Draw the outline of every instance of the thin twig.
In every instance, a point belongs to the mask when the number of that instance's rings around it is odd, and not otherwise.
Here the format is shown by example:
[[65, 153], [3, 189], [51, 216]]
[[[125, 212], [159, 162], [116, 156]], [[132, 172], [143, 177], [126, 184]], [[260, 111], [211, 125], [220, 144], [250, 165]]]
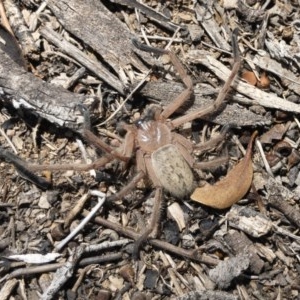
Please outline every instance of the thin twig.
[[258, 148], [259, 152], [261, 156], [267, 172], [270, 176], [274, 178], [274, 175], [266, 158], [264, 151], [260, 142], [257, 138], [256, 140], [256, 144]]
[[[217, 265], [219, 261], [216, 259], [211, 257], [204, 254], [200, 255], [197, 249], [188, 250], [178, 247], [166, 242], [162, 241], [158, 239], [149, 239], [148, 242], [152, 245], [159, 248], [175, 254], [180, 256], [211, 265]], [[140, 234], [130, 229], [124, 227], [119, 224], [109, 221], [103, 218], [98, 216], [93, 220], [97, 223], [114, 230], [121, 234], [129, 237], [133, 239], [133, 240], [137, 240], [140, 236]], [[84, 217], [89, 214], [89, 212], [85, 210], [83, 213]]]
[[58, 244], [55, 248], [56, 251], [60, 251], [70, 240], [80, 232], [83, 228], [91, 219], [97, 212], [100, 209], [104, 202], [106, 198], [106, 195], [100, 191], [92, 190], [90, 192], [90, 195], [99, 197], [98, 198], [98, 202], [97, 204], [92, 210], [81, 222], [69, 235]]
[[5, 139], [6, 139], [8, 143], [11, 147], [15, 154], [18, 154], [18, 152], [14, 145], [7, 135], [6, 134], [2, 128], [0, 128], [0, 132]]

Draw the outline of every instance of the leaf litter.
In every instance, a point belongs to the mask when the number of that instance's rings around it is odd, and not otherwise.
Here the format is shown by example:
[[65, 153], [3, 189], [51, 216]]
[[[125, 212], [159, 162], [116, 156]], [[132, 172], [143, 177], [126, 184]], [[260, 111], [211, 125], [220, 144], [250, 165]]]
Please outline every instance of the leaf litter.
[[236, 166], [231, 169], [225, 177], [213, 185], [207, 183], [202, 187], [197, 187], [191, 196], [191, 199], [205, 205], [218, 209], [224, 209], [228, 208], [237, 202], [242, 199], [249, 190], [251, 186], [253, 176], [252, 155], [253, 142], [258, 133], [259, 132], [254, 132], [251, 137], [244, 157]]

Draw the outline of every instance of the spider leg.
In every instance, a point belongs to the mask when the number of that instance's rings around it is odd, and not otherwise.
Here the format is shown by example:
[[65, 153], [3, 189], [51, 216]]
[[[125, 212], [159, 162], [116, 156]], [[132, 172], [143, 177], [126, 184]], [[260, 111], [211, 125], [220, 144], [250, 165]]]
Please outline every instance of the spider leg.
[[154, 235], [156, 235], [157, 227], [158, 226], [161, 214], [161, 210], [163, 195], [163, 188], [161, 187], [157, 187], [155, 193], [154, 205], [149, 226], [135, 242], [132, 256], [133, 256], [134, 259], [138, 259], [139, 255], [139, 250], [142, 244], [146, 241], [150, 234], [154, 233]]
[[102, 150], [109, 154], [114, 156], [119, 159], [126, 162], [130, 159], [129, 158], [124, 156], [104, 142], [97, 136], [91, 131], [91, 121], [90, 114], [88, 110], [84, 105], [78, 103], [78, 107], [80, 111], [84, 118], [83, 130], [82, 134], [85, 139], [89, 144], [93, 145], [97, 148]]
[[171, 50], [160, 49], [152, 47], [142, 44], [134, 39], [132, 41], [135, 47], [143, 51], [147, 52], [151, 52], [159, 55], [168, 54], [174, 67], [178, 72], [181, 79], [184, 83], [186, 85], [186, 89], [179, 94], [172, 102], [165, 106], [160, 116], [161, 119], [164, 120], [168, 119], [171, 115], [189, 99], [193, 91], [193, 83], [191, 78], [186, 71], [183, 65], [174, 52], [170, 51]]
[[233, 31], [232, 38], [232, 46], [233, 50], [234, 64], [230, 75], [224, 85], [221, 89], [216, 99], [213, 104], [206, 106], [199, 110], [178, 118], [174, 119], [171, 123], [173, 126], [175, 128], [185, 123], [209, 114], [219, 109], [225, 99], [230, 88], [239, 70], [240, 66], [240, 55], [239, 55], [237, 38], [238, 32], [237, 28]]
[[228, 163], [229, 159], [230, 158], [226, 156], [222, 156], [222, 157], [217, 158], [210, 161], [200, 162], [195, 162], [193, 165], [194, 168], [204, 170], [211, 170], [215, 168]]
[[130, 126], [126, 127], [127, 133], [124, 140], [124, 146], [121, 153], [111, 147], [90, 131], [90, 118], [89, 113], [83, 106], [79, 106], [80, 110], [84, 117], [84, 124], [83, 135], [86, 141], [97, 148], [102, 150], [106, 152], [106, 155], [98, 159], [94, 162], [89, 164], [49, 164], [45, 165], [33, 164], [28, 164], [24, 162], [28, 169], [32, 171], [42, 171], [46, 170], [53, 171], [65, 171], [69, 170], [80, 171], [88, 171], [94, 169], [99, 169], [106, 164], [113, 160], [117, 158], [126, 163], [127, 163], [132, 155], [134, 146], [134, 131]]
[[39, 187], [43, 190], [45, 190], [49, 188], [51, 184], [51, 183], [39, 176], [30, 171], [26, 165], [26, 162], [14, 154], [0, 147], [0, 158], [4, 159], [9, 163], [13, 164], [16, 169], [20, 175], [21, 176], [25, 179], [33, 183]]
[[130, 181], [128, 184], [123, 187], [120, 191], [115, 194], [108, 197], [107, 201], [115, 201], [119, 199], [121, 199], [132, 190], [134, 189], [137, 184], [141, 179], [145, 177], [145, 173], [143, 171], [139, 171]]

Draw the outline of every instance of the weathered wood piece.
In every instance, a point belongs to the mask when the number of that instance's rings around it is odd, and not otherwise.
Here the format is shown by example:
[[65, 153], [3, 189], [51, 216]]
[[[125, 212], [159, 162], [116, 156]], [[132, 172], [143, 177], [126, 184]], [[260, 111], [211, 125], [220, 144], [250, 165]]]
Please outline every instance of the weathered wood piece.
[[[208, 8], [206, 5], [200, 5], [198, 2], [195, 6], [195, 11], [197, 19], [209, 36], [216, 46], [227, 51], [231, 51], [231, 47], [220, 33], [220, 26], [214, 17], [212, 13], [213, 10]], [[211, 2], [211, 6], [212, 4], [214, 2]]]
[[261, 271], [264, 265], [264, 261], [257, 255], [257, 251], [254, 244], [252, 242], [243, 232], [239, 232], [231, 229], [228, 232], [224, 237], [224, 239], [226, 243], [232, 250], [234, 255], [245, 255], [245, 254], [249, 257], [250, 261], [250, 268], [251, 272], [255, 274], [259, 274]]
[[86, 97], [82, 95], [72, 93], [59, 86], [56, 86], [43, 81], [37, 78], [32, 74], [25, 70], [13, 61], [11, 59], [7, 54], [0, 49], [0, 74], [0, 101], [5, 105], [12, 105], [17, 109], [27, 109], [37, 114], [41, 117], [51, 122], [61, 126], [65, 126], [71, 128], [78, 128], [78, 125], [84, 121], [80, 114], [76, 115], [74, 111], [77, 104], [85, 101]]
[[229, 287], [232, 281], [243, 273], [249, 267], [250, 261], [249, 257], [244, 253], [242, 254], [238, 254], [233, 257], [231, 257], [226, 260], [219, 262], [219, 264], [214, 268], [209, 271], [209, 275], [212, 280], [216, 283], [219, 289], [225, 289]]
[[59, 48], [63, 52], [72, 57], [108, 84], [120, 93], [124, 94], [124, 87], [123, 83], [100, 63], [96, 60], [88, 55], [84, 53], [75, 46], [64, 39], [61, 35], [51, 29], [52, 28], [45, 27], [40, 30], [41, 35], [47, 39], [50, 42]]
[[3, 3], [5, 7], [6, 13], [10, 21], [11, 26], [20, 43], [22, 46], [22, 50], [24, 55], [27, 56], [27, 55], [33, 58], [35, 52], [36, 54], [38, 50], [32, 35], [25, 22], [19, 6], [16, 1], [8, 0], [4, 0]]
[[[204, 117], [203, 119], [212, 121], [218, 124], [225, 125], [230, 123], [239, 126], [251, 126], [267, 124], [271, 123], [271, 116], [264, 116], [256, 114], [248, 109], [241, 106], [236, 103], [230, 103], [231, 96], [228, 96], [228, 104], [224, 106], [224, 109], [213, 115]], [[183, 83], [177, 82], [169, 82], [158, 81], [156, 82], [149, 82], [140, 90], [140, 94], [145, 97], [161, 104], [162, 105], [166, 105], [175, 99], [176, 96], [180, 94], [184, 89]], [[211, 104], [217, 97], [218, 90], [207, 84], [196, 84], [194, 88], [194, 99], [189, 100], [189, 104], [181, 108], [176, 113], [186, 114], [192, 111], [198, 110], [202, 107]]]
[[289, 203], [288, 199], [297, 199], [299, 196], [295, 194], [274, 179], [270, 177], [269, 177], [265, 184], [266, 184], [266, 188], [269, 196], [269, 205], [282, 212], [288, 220], [298, 228], [300, 227], [300, 211], [296, 208], [298, 208], [297, 205], [293, 206]]
[[[145, 73], [147, 69], [133, 51], [131, 40], [134, 36], [122, 22], [103, 5], [100, 1], [94, 0], [65, 0], [61, 1], [49, 0], [48, 5], [59, 21], [67, 31], [71, 33], [82, 41], [100, 55], [104, 62], [110, 66], [118, 76], [122, 82], [126, 85], [126, 78], [125, 74], [127, 66], [132, 66]], [[142, 58], [147, 61], [152, 61], [151, 56], [147, 53], [143, 53], [134, 49], [134, 51], [139, 53]]]

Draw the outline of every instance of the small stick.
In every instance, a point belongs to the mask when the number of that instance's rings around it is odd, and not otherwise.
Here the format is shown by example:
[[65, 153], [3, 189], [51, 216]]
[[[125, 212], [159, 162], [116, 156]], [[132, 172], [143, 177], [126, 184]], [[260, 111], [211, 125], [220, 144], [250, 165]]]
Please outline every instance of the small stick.
[[[158, 239], [149, 239], [147, 242], [154, 246], [167, 251], [183, 257], [188, 258], [195, 261], [202, 262], [209, 265], [218, 265], [219, 260], [213, 258], [209, 256], [204, 254], [200, 255], [197, 249], [188, 250], [178, 247], [166, 242], [162, 241]], [[129, 237], [136, 240], [140, 237], [140, 234], [130, 229], [124, 227], [119, 224], [109, 221], [99, 216], [94, 219], [96, 223], [97, 223], [106, 227], [114, 230], [121, 234]], [[83, 212], [84, 216], [88, 215], [89, 211], [85, 210]]]
[[97, 204], [92, 210], [81, 222], [69, 235], [58, 244], [55, 248], [56, 251], [60, 251], [70, 240], [80, 232], [83, 228], [91, 219], [97, 212], [100, 209], [104, 202], [106, 198], [106, 195], [103, 193], [99, 191], [95, 190], [91, 190], [89, 193], [93, 196], [97, 196], [98, 198], [98, 202]]
[[272, 171], [268, 162], [264, 153], [264, 151], [260, 142], [257, 138], [256, 140], [256, 146], [257, 146], [262, 159], [265, 166], [265, 168], [267, 172], [270, 176], [274, 178], [274, 175]]

